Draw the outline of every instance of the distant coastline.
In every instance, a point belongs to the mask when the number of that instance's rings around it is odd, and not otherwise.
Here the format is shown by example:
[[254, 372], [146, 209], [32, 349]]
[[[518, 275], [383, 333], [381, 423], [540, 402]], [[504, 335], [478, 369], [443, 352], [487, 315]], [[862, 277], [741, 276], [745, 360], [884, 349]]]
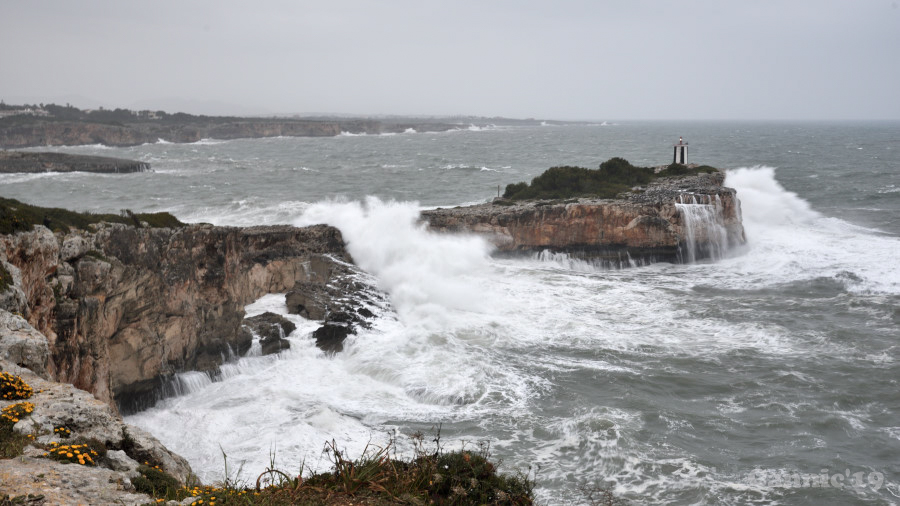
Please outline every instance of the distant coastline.
[[342, 134], [376, 134], [414, 132], [440, 132], [499, 123], [508, 124], [556, 124], [560, 123], [530, 119], [522, 120], [495, 118], [457, 117], [449, 118], [335, 118], [323, 117], [301, 118], [282, 118], [196, 116], [184, 113], [169, 114], [163, 111], [135, 111], [124, 109], [82, 110], [74, 107], [49, 104], [15, 106], [0, 103], [0, 148], [11, 149], [46, 146], [66, 146], [98, 144], [114, 147], [125, 147], [158, 142], [189, 143], [211, 138], [225, 140], [242, 138], [287, 137], [330, 137]]

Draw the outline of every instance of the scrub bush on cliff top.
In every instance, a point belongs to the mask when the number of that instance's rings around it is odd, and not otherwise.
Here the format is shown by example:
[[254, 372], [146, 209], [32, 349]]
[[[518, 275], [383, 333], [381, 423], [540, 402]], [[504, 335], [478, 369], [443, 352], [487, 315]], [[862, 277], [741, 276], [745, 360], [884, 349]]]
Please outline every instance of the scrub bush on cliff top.
[[649, 168], [632, 166], [628, 161], [621, 158], [613, 158], [602, 163], [597, 170], [571, 166], [553, 167], [533, 179], [530, 185], [524, 182], [508, 185], [503, 197], [514, 200], [537, 199], [559, 199], [584, 196], [603, 198], [612, 198], [638, 184], [646, 184], [654, 178], [653, 169]]
[[533, 480], [522, 474], [509, 475], [498, 473], [496, 465], [490, 461], [489, 446], [480, 444], [476, 450], [443, 451], [438, 434], [434, 440], [436, 448], [425, 448], [423, 436], [419, 433], [413, 435], [415, 454], [411, 459], [396, 458], [392, 440], [386, 447], [368, 447], [359, 458], [351, 458], [332, 441], [325, 445], [323, 452], [334, 466], [330, 472], [314, 473], [305, 477], [275, 469], [274, 462], [254, 482], [244, 483], [227, 477], [224, 486], [180, 486], [163, 472], [145, 465], [138, 469], [144, 479], [132, 479], [136, 488], [157, 498], [157, 502], [193, 498], [195, 506], [223, 504], [278, 506], [315, 505], [387, 505], [391, 504], [482, 505], [533, 505]]
[[133, 213], [129, 210], [123, 210], [122, 214], [105, 214], [81, 213], [59, 208], [45, 208], [26, 204], [16, 200], [0, 197], [0, 235], [32, 230], [34, 225], [43, 225], [54, 231], [67, 231], [71, 229], [86, 229], [90, 225], [102, 222], [113, 223], [119, 223], [137, 226], [145, 223], [152, 228], [184, 226], [182, 222], [169, 213], [164, 212], [156, 213]]
[[604, 162], [595, 170], [581, 167], [567, 166], [553, 167], [533, 179], [530, 185], [524, 182], [508, 185], [502, 197], [510, 200], [553, 199], [563, 199], [577, 197], [614, 198], [635, 186], [648, 184], [658, 177], [695, 175], [704, 172], [714, 172], [718, 170], [710, 166], [692, 167], [674, 164], [657, 174], [653, 168], [634, 166], [623, 158], [615, 157]]

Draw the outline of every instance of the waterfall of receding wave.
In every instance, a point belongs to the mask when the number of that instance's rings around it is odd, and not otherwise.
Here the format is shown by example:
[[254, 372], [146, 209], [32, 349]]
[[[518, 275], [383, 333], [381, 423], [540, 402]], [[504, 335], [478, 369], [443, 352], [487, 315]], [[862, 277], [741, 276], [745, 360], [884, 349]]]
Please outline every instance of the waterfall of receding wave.
[[692, 263], [705, 258], [716, 260], [723, 258], [728, 246], [728, 239], [727, 232], [724, 222], [723, 208], [721, 200], [718, 195], [691, 195], [679, 195], [679, 201], [676, 205], [683, 218], [684, 237], [679, 252], [681, 262]]

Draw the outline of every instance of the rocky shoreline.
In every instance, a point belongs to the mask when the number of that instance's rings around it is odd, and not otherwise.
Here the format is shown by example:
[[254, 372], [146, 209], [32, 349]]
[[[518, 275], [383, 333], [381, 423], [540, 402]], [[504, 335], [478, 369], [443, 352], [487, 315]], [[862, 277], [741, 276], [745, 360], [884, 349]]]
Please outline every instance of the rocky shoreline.
[[98, 144], [114, 147], [127, 147], [162, 141], [177, 143], [191, 143], [206, 139], [229, 140], [243, 138], [288, 137], [332, 137], [344, 133], [372, 135], [390, 133], [402, 133], [411, 129], [420, 132], [440, 132], [462, 128], [457, 124], [430, 122], [390, 122], [360, 119], [328, 120], [231, 118], [209, 118], [205, 121], [194, 117], [188, 121], [168, 121], [124, 123], [106, 123], [83, 121], [54, 121], [37, 119], [21, 123], [0, 124], [0, 148], [13, 149], [42, 146], [68, 146]]
[[[390, 306], [386, 299], [354, 265], [339, 230], [329, 226], [222, 227], [203, 224], [153, 228], [137, 220], [134, 224], [94, 223], [52, 231], [36, 222], [18, 224], [15, 232], [0, 236], [0, 370], [16, 375], [34, 388], [29, 415], [15, 422], [14, 432], [34, 438], [17, 457], [0, 459], [0, 497], [34, 494], [34, 504], [103, 503], [141, 504], [153, 501], [134, 486], [154, 465], [185, 484], [193, 478], [188, 464], [140, 429], [124, 424], [118, 413], [144, 409], [163, 397], [179, 371], [203, 371], [214, 377], [222, 364], [244, 354], [258, 341], [261, 353], [277, 353], [289, 347], [290, 322], [270, 312], [244, 319], [244, 306], [266, 294], [284, 294], [288, 311], [321, 323], [309, 337], [326, 353], [340, 353], [345, 337]], [[500, 199], [488, 204], [423, 212], [422, 218], [436, 232], [481, 234], [493, 243], [500, 254], [565, 253], [618, 265], [627, 262], [684, 261], [686, 250], [721, 240], [731, 247], [745, 242], [735, 190], [723, 186], [724, 174], [714, 173], [677, 178], [661, 178], [616, 198], [513, 202]], [[48, 446], [61, 444], [60, 427], [81, 439], [97, 442], [104, 454], [102, 467], [65, 464], [45, 457]], [[708, 214], [710, 230], [691, 223], [694, 207]], [[2, 399], [0, 409], [9, 409], [15, 401]]]
[[746, 243], [740, 215], [740, 203], [733, 189], [724, 187], [724, 173], [717, 173], [658, 179], [643, 187], [637, 187], [615, 199], [576, 198], [563, 200], [513, 201], [497, 199], [490, 203], [464, 207], [442, 208], [424, 211], [422, 217], [432, 231], [454, 233], [472, 233], [483, 236], [495, 246], [500, 254], [518, 254], [561, 253], [615, 267], [656, 262], [684, 262], [687, 250], [694, 248], [700, 252], [690, 260], [697, 260], [710, 256], [709, 242], [720, 239], [712, 237], [712, 231], [704, 227], [691, 227], [683, 204], [708, 206], [714, 228], [723, 232], [724, 248], [730, 248]]
[[0, 150], [0, 173], [30, 173], [53, 172], [81, 172], [104, 173], [130, 173], [150, 171], [150, 164], [145, 162], [119, 158], [48, 152], [28, 152]]
[[89, 229], [55, 234], [38, 224], [32, 231], [0, 237], [0, 259], [15, 281], [6, 291], [0, 307], [23, 314], [32, 326], [47, 338], [51, 357], [47, 367], [51, 376], [94, 394], [99, 399], [130, 412], [152, 404], [162, 386], [179, 371], [204, 371], [214, 374], [223, 361], [248, 351], [253, 334], [242, 329], [243, 307], [264, 294], [300, 291], [311, 313], [327, 327], [336, 325], [328, 320], [339, 318], [349, 334], [362, 320], [353, 308], [354, 294], [368, 288], [352, 281], [353, 271], [339, 231], [326, 225], [301, 228], [282, 226], [238, 228], [195, 224], [179, 228], [140, 228], [119, 224], [98, 224]]
[[[0, 237], [0, 369], [23, 378], [37, 393], [29, 400], [35, 411], [15, 425], [16, 432], [38, 434], [37, 443], [44, 445], [60, 441], [53, 428], [65, 427], [76, 436], [101, 441], [110, 455], [105, 468], [64, 465], [41, 456], [46, 451], [27, 445], [24, 454], [11, 460], [0, 459], [0, 495], [43, 494], [48, 503], [94, 502], [136, 504], [151, 502], [148, 496], [135, 493], [130, 481], [138, 477], [137, 467], [144, 461], [152, 462], [183, 483], [192, 475], [187, 463], [140, 429], [124, 424], [118, 413], [148, 407], [166, 393], [165, 387], [180, 371], [205, 371], [213, 377], [221, 364], [246, 352], [256, 338], [265, 353], [276, 353], [290, 346], [283, 336], [291, 332], [288, 321], [271, 314], [244, 320], [243, 306], [268, 293], [289, 293], [291, 311], [323, 322], [312, 338], [328, 353], [340, 351], [343, 339], [388, 302], [358, 274], [337, 229], [323, 225], [301, 228], [286, 226], [235, 228], [199, 224], [173, 228], [151, 228], [101, 222], [80, 230], [54, 233], [39, 224], [29, 230]], [[10, 407], [13, 401], [0, 400], [0, 408]]]

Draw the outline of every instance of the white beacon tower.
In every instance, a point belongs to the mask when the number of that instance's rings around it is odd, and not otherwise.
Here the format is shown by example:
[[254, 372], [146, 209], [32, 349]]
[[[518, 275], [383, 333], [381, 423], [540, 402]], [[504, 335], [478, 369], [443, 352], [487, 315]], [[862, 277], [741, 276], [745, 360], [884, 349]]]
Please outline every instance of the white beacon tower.
[[679, 141], [678, 144], [674, 145], [674, 150], [673, 163], [688, 165], [688, 143], [684, 142], [682, 137], [679, 137]]

